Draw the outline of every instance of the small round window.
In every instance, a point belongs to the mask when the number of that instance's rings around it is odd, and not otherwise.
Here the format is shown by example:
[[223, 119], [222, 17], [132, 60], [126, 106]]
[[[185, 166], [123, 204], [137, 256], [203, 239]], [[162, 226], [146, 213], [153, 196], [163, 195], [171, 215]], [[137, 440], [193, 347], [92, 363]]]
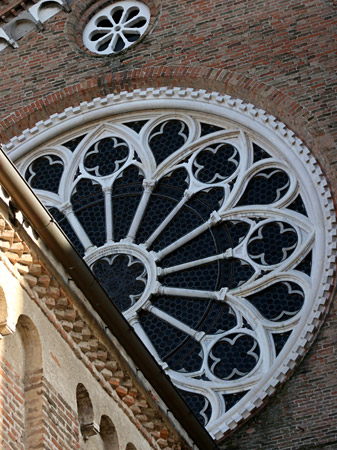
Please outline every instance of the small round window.
[[93, 16], [86, 26], [83, 33], [83, 40], [84, 44], [91, 52], [102, 55], [107, 55], [117, 53], [127, 48], [140, 39], [145, 32], [149, 24], [150, 16], [150, 11], [148, 7], [142, 3], [135, 1], [120, 1], [102, 9]]

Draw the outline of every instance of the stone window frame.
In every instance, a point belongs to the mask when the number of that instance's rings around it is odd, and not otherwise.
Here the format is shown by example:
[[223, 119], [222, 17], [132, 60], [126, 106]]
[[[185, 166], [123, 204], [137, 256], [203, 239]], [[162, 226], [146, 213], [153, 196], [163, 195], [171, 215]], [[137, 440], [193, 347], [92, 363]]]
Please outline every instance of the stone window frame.
[[209, 114], [222, 117], [237, 124], [244, 129], [253, 130], [256, 135], [277, 147], [287, 160], [296, 159], [298, 174], [305, 180], [311, 179], [315, 187], [313, 202], [318, 210], [322, 210], [322, 216], [317, 222], [319, 239], [317, 253], [322, 255], [320, 275], [315, 278], [317, 290], [311, 304], [304, 308], [302, 321], [304, 326], [297, 330], [282, 357], [262, 378], [258, 384], [244, 397], [245, 401], [237, 403], [232, 409], [229, 417], [221, 415], [208, 429], [215, 439], [220, 439], [224, 433], [236, 427], [242, 420], [246, 419], [274, 393], [277, 387], [284, 383], [305, 354], [322, 322], [327, 307], [331, 289], [335, 260], [334, 249], [336, 245], [336, 218], [330, 192], [327, 183], [317, 162], [303, 143], [284, 125], [264, 111], [242, 101], [228, 96], [199, 90], [179, 88], [162, 88], [158, 89], [137, 90], [95, 99], [91, 102], [83, 102], [79, 107], [67, 108], [62, 114], [55, 114], [45, 121], [40, 121], [32, 130], [25, 130], [22, 135], [12, 139], [5, 148], [14, 161], [19, 159], [33, 150], [67, 132], [69, 140], [72, 136], [72, 130], [77, 130], [73, 137], [79, 134], [80, 128], [85, 129], [87, 123], [123, 114], [128, 114], [128, 121], [132, 120], [132, 112], [153, 109], [164, 109], [194, 110], [207, 116]]
[[[150, 22], [151, 15], [149, 7], [145, 4], [136, 0], [121, 0], [98, 10], [90, 19], [83, 30], [83, 43], [87, 50], [97, 55], [105, 56], [117, 54], [135, 44], [141, 39], [148, 29]], [[122, 14], [115, 23], [113, 16], [120, 10]], [[111, 28], [109, 25], [99, 26], [100, 22], [109, 20], [111, 23]], [[129, 40], [126, 36], [136, 37], [136, 31], [139, 35], [136, 40]], [[102, 37], [94, 40], [91, 37], [99, 36], [102, 32], [106, 33]], [[128, 20], [128, 16], [138, 10], [135, 16]], [[143, 19], [144, 24], [137, 26], [137, 23]], [[129, 27], [124, 26], [129, 23]]]

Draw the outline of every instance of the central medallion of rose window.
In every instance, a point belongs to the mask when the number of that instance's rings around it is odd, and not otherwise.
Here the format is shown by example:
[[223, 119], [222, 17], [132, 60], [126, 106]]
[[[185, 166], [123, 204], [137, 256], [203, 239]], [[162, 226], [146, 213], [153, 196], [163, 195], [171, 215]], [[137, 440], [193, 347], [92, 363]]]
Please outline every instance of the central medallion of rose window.
[[92, 269], [94, 273], [98, 278], [108, 294], [118, 307], [122, 311], [126, 310], [132, 306], [141, 297], [147, 282], [147, 273], [145, 267], [138, 259], [126, 254], [117, 254], [106, 257], [100, 259], [93, 264]]
[[263, 386], [266, 374], [278, 367], [282, 351], [299, 333], [314, 300], [319, 260], [312, 268], [312, 260], [316, 251], [317, 228], [314, 203], [316, 194], [299, 168], [302, 162], [293, 165], [294, 153], [290, 150], [287, 159], [278, 147], [256, 133], [215, 116], [206, 118], [199, 112], [160, 112], [137, 113], [94, 125], [67, 138], [60, 138], [25, 160], [21, 167], [26, 179], [39, 195], [91, 268], [111, 298], [176, 385], [201, 422], [216, 434], [225, 416], [230, 420], [230, 411], [258, 386]]

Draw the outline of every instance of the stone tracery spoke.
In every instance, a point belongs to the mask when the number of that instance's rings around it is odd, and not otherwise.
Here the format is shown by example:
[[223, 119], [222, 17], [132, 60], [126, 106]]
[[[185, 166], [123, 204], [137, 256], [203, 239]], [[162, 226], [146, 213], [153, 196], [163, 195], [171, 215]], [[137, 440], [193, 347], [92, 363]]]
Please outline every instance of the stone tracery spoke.
[[157, 238], [165, 229], [174, 218], [179, 212], [186, 203], [188, 199], [189, 195], [184, 195], [184, 196], [176, 205], [168, 215], [161, 223], [153, 232], [150, 237], [146, 240], [145, 245], [146, 247], [150, 247], [152, 244]]
[[63, 209], [62, 207], [61, 211], [63, 211], [73, 229], [76, 230], [76, 233], [83, 246], [86, 251], [92, 247], [93, 245], [90, 239], [85, 230], [76, 216], [71, 206], [72, 205], [68, 205]]
[[137, 315], [133, 315], [129, 318], [128, 319], [130, 324], [134, 329], [135, 331], [142, 341], [146, 346], [154, 357], [155, 357], [158, 362], [161, 362], [161, 359], [156, 350], [153, 344], [147, 335], [142, 326]]
[[200, 341], [205, 334], [206, 333], [196, 331], [182, 322], [172, 317], [172, 316], [157, 308], [152, 304], [146, 307], [146, 308], [149, 312], [168, 323], [176, 328], [180, 330], [187, 335], [191, 336], [193, 338], [198, 341]]
[[132, 242], [133, 242], [136, 236], [139, 227], [146, 209], [148, 203], [154, 187], [154, 182], [143, 181], [144, 190], [136, 212], [127, 235], [126, 240]]
[[159, 294], [185, 297], [196, 298], [211, 299], [220, 301], [224, 301], [225, 299], [228, 288], [223, 288], [218, 291], [211, 291], [191, 289], [176, 288], [159, 285], [157, 291]]
[[158, 271], [158, 275], [159, 277], [172, 273], [185, 270], [191, 268], [198, 266], [207, 264], [215, 261], [232, 258], [233, 254], [233, 249], [229, 248], [230, 249], [227, 249], [225, 253], [218, 254], [213, 256], [196, 260], [191, 261], [188, 263], [178, 265], [165, 268], [159, 268]]
[[111, 198], [112, 200], [111, 189], [109, 188], [104, 190], [105, 207], [106, 223], [106, 238], [107, 242], [109, 242], [113, 241], [113, 220], [112, 203]]
[[157, 260], [160, 260], [169, 254], [178, 249], [201, 234], [208, 229], [221, 220], [220, 216], [215, 212], [213, 212], [210, 217], [208, 221], [196, 228], [188, 234], [178, 239], [174, 242], [158, 252], [157, 252], [156, 256]]

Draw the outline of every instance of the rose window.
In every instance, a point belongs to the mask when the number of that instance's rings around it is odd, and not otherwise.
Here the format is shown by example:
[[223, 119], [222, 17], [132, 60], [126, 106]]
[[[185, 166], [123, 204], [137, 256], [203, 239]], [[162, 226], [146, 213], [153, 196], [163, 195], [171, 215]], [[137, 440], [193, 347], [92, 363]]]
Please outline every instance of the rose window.
[[120, 1], [106, 7], [95, 14], [88, 23], [85, 28], [83, 34], [83, 41], [85, 46], [94, 53], [101, 55], [106, 55], [119, 52], [129, 47], [141, 37], [145, 32], [149, 24], [150, 16], [150, 12], [148, 7], [142, 3], [137, 1]]
[[247, 127], [248, 120], [241, 125], [230, 119], [189, 109], [169, 111], [154, 108], [93, 123], [50, 141], [29, 153], [18, 162], [21, 171], [96, 275], [111, 298], [179, 390], [200, 421], [216, 436], [229, 425], [239, 410], [252, 411], [252, 396], [265, 397], [275, 382], [275, 375], [294, 347], [315, 305], [322, 264], [320, 254], [325, 237], [319, 227], [317, 193], [312, 189], [303, 161], [296, 155]]

